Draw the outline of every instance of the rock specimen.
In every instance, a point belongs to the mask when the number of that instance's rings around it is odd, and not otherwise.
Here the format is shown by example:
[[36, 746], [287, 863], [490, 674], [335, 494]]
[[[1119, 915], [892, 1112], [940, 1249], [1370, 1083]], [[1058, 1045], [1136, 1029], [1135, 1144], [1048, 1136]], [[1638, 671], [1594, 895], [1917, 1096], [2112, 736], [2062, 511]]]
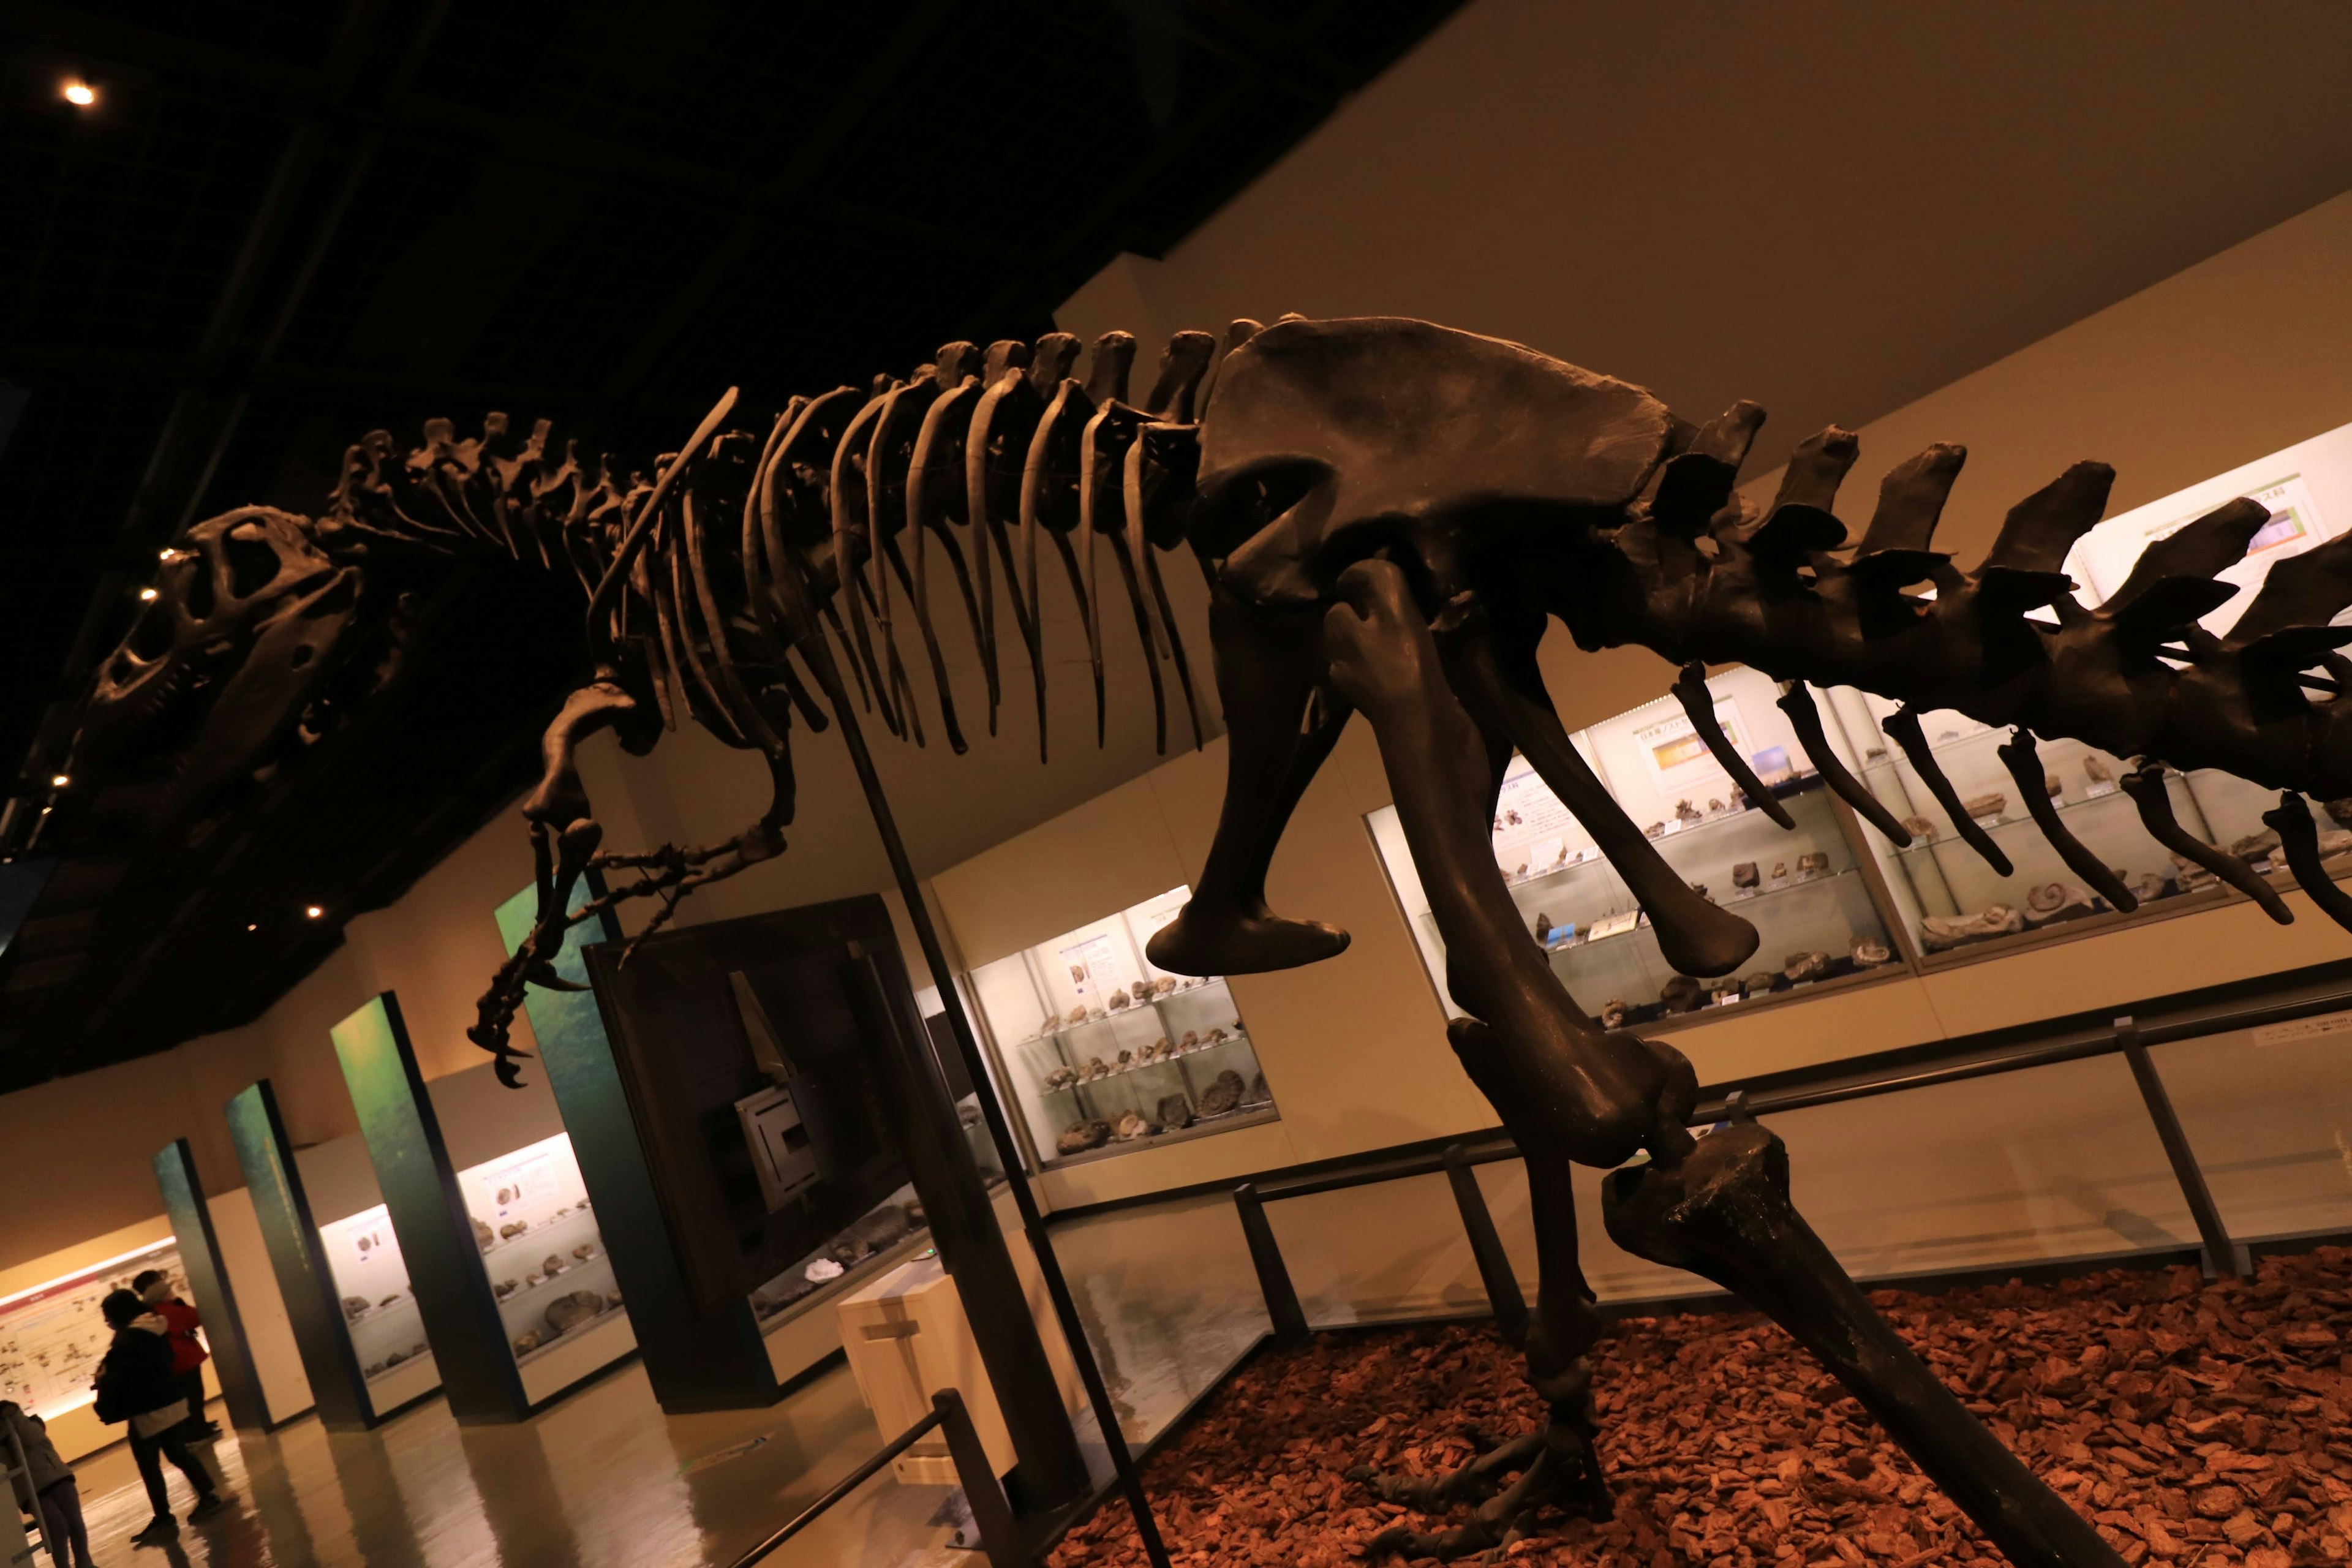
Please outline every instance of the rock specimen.
[[1612, 1030], [1623, 1026], [1630, 1012], [1630, 1005], [1622, 999], [1612, 998], [1603, 1005], [1600, 1016], [1602, 1028]]
[[1738, 889], [1753, 890], [1760, 885], [1760, 877], [1757, 862], [1741, 862], [1735, 864], [1732, 870], [1733, 883]]
[[534, 1329], [520, 1334], [512, 1342], [512, 1349], [518, 1356], [527, 1353], [538, 1348], [544, 1342], [541, 1333]]
[[1200, 1115], [1204, 1118], [1223, 1115], [1238, 1107], [1244, 1090], [1244, 1082], [1237, 1072], [1229, 1068], [1219, 1072], [1207, 1089], [1201, 1094]]
[[1933, 822], [1924, 816], [1913, 816], [1903, 819], [1903, 826], [1916, 843], [1932, 843], [1938, 836], [1938, 829]]
[[2169, 858], [2175, 869], [2175, 882], [2183, 893], [2199, 890], [2215, 885], [2219, 878], [2202, 867], [2176, 855]]
[[354, 1321], [370, 1310], [371, 1303], [366, 1298], [355, 1295], [343, 1297], [341, 1301], [341, 1308], [348, 1321]]
[[1244, 1104], [1263, 1104], [1271, 1102], [1271, 1093], [1263, 1071], [1254, 1075], [1244, 1099]]
[[2340, 826], [2352, 828], [2352, 797], [2345, 797], [2324, 802], [2324, 808], [2327, 816]]
[[1197, 1031], [1188, 1030], [1178, 1043], [1180, 1050], [1191, 1050], [1197, 1047], [1201, 1042]]
[[1831, 961], [1828, 952], [1818, 951], [1789, 954], [1784, 962], [1783, 973], [1792, 984], [1823, 977], [1829, 971]]
[[1662, 820], [1647, 826], [1643, 830], [1644, 836], [1651, 838], [1657, 838], [1663, 836], [1664, 824]]
[[2005, 809], [2007, 799], [2005, 793], [1996, 791], [1966, 799], [1963, 804], [1963, 811], [1972, 819], [1998, 818]]
[[1746, 994], [1751, 998], [1769, 994], [1780, 977], [1772, 971], [1759, 971], [1747, 977], [1743, 983]]
[[507, 1223], [499, 1227], [499, 1234], [502, 1239], [509, 1239], [526, 1234], [530, 1226], [525, 1222], [517, 1221]]
[[1996, 902], [1973, 916], [1956, 917], [1928, 916], [1922, 921], [1922, 947], [1930, 952], [1941, 951], [2024, 930], [2024, 917], [2017, 908]]
[[1063, 1065], [1049, 1070], [1041, 1080], [1041, 1087], [1047, 1091], [1055, 1091], [1070, 1086], [1077, 1082], [1077, 1068]]
[[2258, 832], [2235, 839], [2230, 845], [2229, 851], [2232, 856], [2256, 865], [2266, 864], [2282, 842], [2275, 830], [2265, 828]]
[[560, 1297], [549, 1305], [544, 1313], [545, 1324], [551, 1336], [560, 1336], [601, 1314], [604, 1310], [604, 1296], [596, 1290], [580, 1290]]
[[1893, 954], [1887, 944], [1875, 937], [1865, 935], [1857, 935], [1853, 938], [1849, 954], [1857, 968], [1869, 968], [1884, 964], [1891, 961]]
[[1178, 1129], [1191, 1126], [1195, 1119], [1190, 1105], [1181, 1093], [1171, 1093], [1161, 1098], [1156, 1107], [1155, 1115], [1162, 1128]]
[[1685, 826], [1703, 821], [1703, 814], [1687, 799], [1676, 801], [1675, 808], [1675, 819]]
[[1701, 992], [1698, 981], [1688, 976], [1675, 975], [1666, 982], [1662, 990], [1661, 1000], [1669, 1014], [1687, 1013], [1696, 1009], [1701, 1001]]
[[2081, 889], [2060, 880], [2035, 885], [2028, 892], [2024, 919], [2029, 926], [2039, 926], [2085, 916], [2093, 912], [2089, 896]]
[[519, 1281], [510, 1279], [500, 1281], [493, 1286], [494, 1298], [501, 1300], [520, 1288]]
[[1830, 858], [1825, 851], [1801, 853], [1797, 863], [1796, 875], [1799, 880], [1814, 879], [1830, 875], [1831, 868]]
[[1082, 1004], [1070, 1009], [1064, 1018], [1065, 1025], [1074, 1026], [1085, 1022], [1087, 1016], [1087, 1009]]
[[1056, 1140], [1057, 1152], [1066, 1155], [1098, 1148], [1109, 1139], [1111, 1130], [1108, 1122], [1097, 1120], [1078, 1122], [1065, 1130]]
[[843, 1265], [853, 1264], [897, 1244], [915, 1229], [915, 1222], [908, 1214], [909, 1205], [887, 1205], [870, 1212], [842, 1230], [825, 1248], [825, 1255]]
[[2084, 770], [2087, 783], [2094, 787], [2116, 783], [2113, 773], [2105, 761], [2097, 755], [2092, 754], [2084, 758]]
[[1776, 861], [1770, 872], [1770, 881], [1773, 886], [1777, 887], [1786, 884], [1789, 875], [1789, 869], [1786, 861]]
[[2053, 799], [2062, 799], [2063, 795], [2063, 784], [2061, 775], [2056, 773], [2045, 773], [2044, 781], [2045, 793]]
[[1114, 1134], [1118, 1141], [1126, 1142], [1139, 1139], [1147, 1135], [1153, 1130], [1150, 1124], [1138, 1112], [1130, 1110], [1122, 1115], [1114, 1127]]
[[606, 1294], [604, 1300], [607, 1310], [619, 1310], [623, 1305], [623, 1298], [617, 1290]]
[[545, 1276], [552, 1277], [563, 1271], [568, 1266], [562, 1257], [559, 1254], [551, 1253], [542, 1261], [541, 1272]]
[[2130, 887], [2136, 897], [2143, 903], [2150, 902], [2165, 895], [2165, 880], [2155, 872], [2143, 872], [2130, 879]]
[[399, 1292], [395, 1292], [383, 1297], [375, 1304], [379, 1307], [388, 1307], [401, 1299]]
[[1532, 930], [1535, 940], [1543, 943], [1548, 941], [1554, 927], [1548, 913], [1538, 911], [1535, 918]]
[[474, 1236], [478, 1250], [486, 1252], [495, 1244], [497, 1237], [490, 1226], [478, 1217], [473, 1217], [471, 1223]]
[[1741, 983], [1734, 978], [1716, 982], [1707, 989], [1710, 1002], [1719, 1003], [1725, 1000], [1740, 998], [1744, 994]]
[[1125, 988], [1113, 991], [1107, 1003], [1108, 1010], [1113, 1012], [1124, 1010], [1131, 1005], [1129, 994]]
[[1718, 798], [1710, 798], [1707, 804], [1706, 814], [1709, 817], [1723, 816], [1727, 809], [1724, 801]]

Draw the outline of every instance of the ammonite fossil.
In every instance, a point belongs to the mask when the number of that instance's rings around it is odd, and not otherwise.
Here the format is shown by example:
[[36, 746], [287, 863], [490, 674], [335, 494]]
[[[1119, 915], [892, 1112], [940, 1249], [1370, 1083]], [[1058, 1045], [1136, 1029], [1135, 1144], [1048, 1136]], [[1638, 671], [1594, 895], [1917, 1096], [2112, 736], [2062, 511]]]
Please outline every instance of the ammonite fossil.
[[1694, 1011], [1699, 1005], [1701, 994], [1699, 982], [1688, 976], [1675, 975], [1666, 982], [1662, 990], [1661, 1000], [1669, 1013], [1677, 1014]]
[[1226, 1069], [1219, 1072], [1201, 1096], [1200, 1113], [1202, 1117], [1212, 1117], [1230, 1112], [1239, 1105], [1244, 1089], [1244, 1080], [1235, 1070]]
[[1114, 1127], [1114, 1134], [1121, 1142], [1132, 1141], [1146, 1136], [1152, 1131], [1150, 1124], [1138, 1112], [1131, 1110], [1123, 1114]]
[[1160, 1098], [1155, 1109], [1156, 1119], [1163, 1128], [1180, 1129], [1191, 1126], [1194, 1119], [1190, 1104], [1181, 1093], [1172, 1093]]
[[1097, 1148], [1109, 1140], [1111, 1130], [1108, 1122], [1097, 1120], [1076, 1123], [1063, 1131], [1056, 1140], [1056, 1150], [1063, 1154], [1071, 1154]]
[[1887, 944], [1877, 938], [1866, 935], [1855, 935], [1850, 946], [1850, 956], [1858, 968], [1874, 967], [1890, 962], [1893, 955]]

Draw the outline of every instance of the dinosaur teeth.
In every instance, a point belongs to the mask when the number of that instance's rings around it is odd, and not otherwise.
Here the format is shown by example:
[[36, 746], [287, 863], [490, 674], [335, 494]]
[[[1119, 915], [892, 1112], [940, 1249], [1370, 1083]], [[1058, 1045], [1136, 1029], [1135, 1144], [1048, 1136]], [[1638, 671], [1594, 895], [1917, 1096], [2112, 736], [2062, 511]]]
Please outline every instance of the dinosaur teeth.
[[2038, 755], [2038, 746], [2032, 733], [2021, 726], [1998, 750], [2036, 825], [2067, 866], [2118, 910], [2128, 913], [2137, 907], [2138, 900], [2105, 863], [2079, 841], [2061, 822], [2050, 800], [2045, 773]]
[[[1878, 502], [1857, 550], [1856, 565], [1876, 557], [1900, 554], [1908, 560], [1948, 559], [1931, 551], [1933, 536], [1951, 489], [1966, 459], [1966, 447], [1954, 444], [1934, 444], [1890, 470], [1882, 481]], [[1905, 581], [1917, 581], [1924, 570]]]
[[2145, 829], [2168, 852], [2208, 871], [2252, 898], [2273, 921], [2283, 925], [2293, 923], [2294, 916], [2269, 884], [2242, 859], [2190, 835], [2179, 825], [2172, 809], [2165, 766], [2159, 762], [2150, 761], [2125, 773], [2118, 783], [2136, 803]]
[[1994, 570], [2021, 574], [2058, 574], [2074, 543], [2102, 519], [2115, 471], [2105, 463], [2084, 462], [2074, 465], [2054, 480], [2012, 507], [1992, 548], [1979, 567], [1979, 574]]
[[1127, 398], [1129, 375], [1137, 352], [1137, 341], [1131, 333], [1117, 331], [1105, 333], [1096, 342], [1085, 384], [1087, 397], [1097, 405]]
[[1193, 417], [1193, 396], [1217, 349], [1216, 340], [1209, 333], [1194, 331], [1175, 333], [1162, 352], [1158, 375], [1145, 402], [1145, 411], [1162, 418], [1188, 424]]
[[1746, 757], [1728, 742], [1716, 715], [1713, 693], [1706, 686], [1705, 665], [1694, 659], [1683, 667], [1673, 690], [1694, 728], [1711, 754], [1748, 800], [1785, 830], [1792, 830], [1795, 825], [1787, 809], [1757, 777]]
[[1804, 680], [1796, 680], [1776, 702], [1790, 718], [1804, 752], [1832, 790], [1899, 848], [1912, 843], [1908, 830], [1844, 765], [1829, 744], [1815, 701]]
[[1919, 716], [1907, 706], [1881, 721], [1881, 729], [1897, 741], [1911, 765], [1949, 817], [1958, 837], [1973, 849], [1999, 877], [2012, 876], [2015, 868], [2006, 855], [1968, 811], [1952, 783], [1936, 762]]
[[2302, 889], [2326, 915], [2348, 931], [2352, 931], [2352, 898], [2340, 889], [2322, 866], [2318, 850], [2316, 829], [2304, 797], [2291, 789], [2283, 793], [2279, 805], [2263, 816], [2262, 821], [2278, 834], [2291, 871]]

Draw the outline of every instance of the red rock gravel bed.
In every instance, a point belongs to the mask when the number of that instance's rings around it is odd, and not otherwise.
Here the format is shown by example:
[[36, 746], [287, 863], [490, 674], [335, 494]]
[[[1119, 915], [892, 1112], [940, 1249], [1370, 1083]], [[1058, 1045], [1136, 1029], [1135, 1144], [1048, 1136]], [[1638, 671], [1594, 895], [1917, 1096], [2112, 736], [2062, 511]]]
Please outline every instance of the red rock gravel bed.
[[[2284, 1568], [2352, 1559], [2352, 1248], [2263, 1259], [2256, 1280], [2204, 1285], [2193, 1268], [2097, 1274], [2050, 1285], [2011, 1284], [1933, 1295], [1880, 1290], [1873, 1300], [2034, 1470], [2094, 1519], [2127, 1563]], [[1559, 1518], [1486, 1560], [1627, 1568], [2000, 1563], [2000, 1555], [1792, 1342], [1759, 1316], [1685, 1314], [1619, 1322], [1601, 1347], [1596, 1388], [1618, 1514], [1605, 1525]], [[1480, 1326], [1320, 1336], [1304, 1351], [1261, 1355], [1150, 1466], [1150, 1490], [1177, 1563], [1326, 1568], [1358, 1561], [1362, 1542], [1401, 1517], [1423, 1528], [1442, 1522], [1375, 1500], [1343, 1473], [1357, 1463], [1431, 1474], [1471, 1458], [1474, 1431], [1504, 1437], [1534, 1428], [1541, 1410], [1522, 1382], [1520, 1358]], [[1076, 1529], [1050, 1560], [1054, 1568], [1126, 1568], [1145, 1563], [1125, 1506], [1115, 1502]]]

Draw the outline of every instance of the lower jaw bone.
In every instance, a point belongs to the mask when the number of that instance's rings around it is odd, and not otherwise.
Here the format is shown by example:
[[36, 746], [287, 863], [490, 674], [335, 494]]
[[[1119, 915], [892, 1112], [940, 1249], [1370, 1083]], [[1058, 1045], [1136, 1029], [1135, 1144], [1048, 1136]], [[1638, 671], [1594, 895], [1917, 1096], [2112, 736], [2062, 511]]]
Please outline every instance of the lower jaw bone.
[[1788, 1157], [1782, 1142], [1763, 1127], [1746, 1124], [1714, 1131], [1675, 1164], [1654, 1163], [1618, 1169], [1604, 1181], [1603, 1205], [1606, 1228], [1618, 1245], [1645, 1259], [1704, 1275], [1766, 1312], [1820, 1360], [2018, 1568], [2107, 1568], [2123, 1561], [2084, 1519], [2045, 1487], [1966, 1409], [1872, 1307], [1790, 1202]]

